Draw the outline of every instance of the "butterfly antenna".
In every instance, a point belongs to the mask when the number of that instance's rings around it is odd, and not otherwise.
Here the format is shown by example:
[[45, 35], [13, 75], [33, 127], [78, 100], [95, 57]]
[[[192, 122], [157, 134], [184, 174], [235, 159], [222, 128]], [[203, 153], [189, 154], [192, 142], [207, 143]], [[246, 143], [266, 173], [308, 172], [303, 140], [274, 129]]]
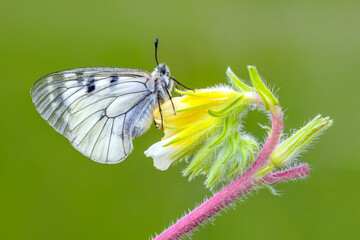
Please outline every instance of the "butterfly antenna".
[[159, 65], [157, 56], [158, 42], [158, 38], [156, 38], [155, 43], [155, 58], [157, 65], [158, 67]]
[[174, 78], [172, 77], [169, 78], [172, 79], [175, 83], [180, 85], [189, 90], [191, 90], [195, 92], [193, 89], [189, 88], [182, 84]]

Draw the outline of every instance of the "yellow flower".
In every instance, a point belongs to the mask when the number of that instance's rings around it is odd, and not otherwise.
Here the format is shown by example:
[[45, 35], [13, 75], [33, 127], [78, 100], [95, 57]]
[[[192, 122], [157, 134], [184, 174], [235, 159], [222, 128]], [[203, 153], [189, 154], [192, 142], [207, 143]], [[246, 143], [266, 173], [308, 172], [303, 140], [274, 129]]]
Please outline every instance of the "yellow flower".
[[[207, 174], [205, 184], [212, 189], [218, 182], [230, 180], [242, 174], [252, 163], [258, 151], [258, 143], [249, 135], [244, 132], [241, 123], [241, 119], [246, 113], [247, 108], [251, 103], [269, 109], [278, 104], [277, 100], [263, 84], [254, 67], [249, 67], [250, 76], [255, 87], [250, 87], [237, 78], [229, 67], [226, 74], [232, 86], [220, 86], [192, 91], [178, 91], [182, 96], [172, 98], [172, 102], [168, 101], [161, 105], [161, 109], [155, 110], [154, 115], [157, 125], [164, 129], [165, 134], [162, 140], [151, 146], [145, 153], [148, 157], [152, 157], [156, 168], [165, 171], [174, 162], [184, 160], [189, 163], [184, 171], [184, 175], [190, 175], [190, 179], [200, 174]], [[174, 103], [175, 113], [173, 108]]]
[[154, 166], [161, 170], [165, 170], [176, 160], [192, 152], [208, 137], [213, 133], [218, 131], [222, 126], [224, 120], [218, 117], [214, 117], [211, 113], [215, 113], [231, 104], [241, 100], [242, 95], [230, 88], [220, 87], [221, 88], [205, 89], [185, 92], [177, 91], [184, 96], [172, 98], [172, 100], [176, 110], [174, 115], [171, 101], [168, 101], [161, 106], [161, 114], [158, 108], [154, 113], [156, 123], [161, 126], [161, 115], [163, 120], [163, 126], [165, 133], [163, 140], [155, 144], [148, 149], [145, 154], [154, 158]]

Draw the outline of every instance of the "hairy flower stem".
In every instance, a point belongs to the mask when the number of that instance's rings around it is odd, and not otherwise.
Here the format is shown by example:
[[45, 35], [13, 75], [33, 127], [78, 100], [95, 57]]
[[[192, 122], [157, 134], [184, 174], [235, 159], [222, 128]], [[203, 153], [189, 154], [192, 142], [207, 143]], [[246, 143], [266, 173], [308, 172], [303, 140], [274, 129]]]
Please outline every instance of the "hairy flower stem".
[[173, 240], [178, 239], [184, 235], [190, 232], [207, 220], [212, 217], [217, 213], [240, 197], [254, 189], [257, 181], [253, 178], [249, 178], [245, 180], [239, 179], [234, 182], [228, 186], [191, 212], [181, 219], [175, 224], [171, 227], [154, 239], [157, 240]]
[[285, 182], [291, 180], [304, 177], [310, 174], [311, 169], [310, 168], [308, 165], [309, 164], [302, 164], [304, 165], [287, 170], [273, 174], [269, 174], [266, 176], [262, 178], [262, 182], [268, 185], [271, 184], [276, 184], [281, 182]]
[[267, 162], [271, 154], [274, 150], [280, 139], [283, 128], [284, 130], [283, 119], [283, 114], [280, 108], [281, 107], [276, 106], [271, 112], [272, 126], [271, 131], [266, 142], [265, 143], [257, 159], [249, 170], [243, 175], [244, 179], [245, 179], [250, 176], [251, 176], [263, 167]]
[[288, 180], [296, 176], [306, 176], [304, 174], [309, 173], [309, 171], [296, 172], [283, 172], [283, 175], [279, 176], [275, 176], [268, 174], [258, 179], [256, 179], [252, 176], [263, 167], [264, 167], [280, 139], [281, 133], [284, 127], [282, 121], [283, 115], [280, 107], [275, 106], [271, 111], [272, 124], [272, 128], [268, 138], [256, 161], [250, 169], [242, 176], [216, 194], [201, 205], [185, 216], [172, 226], [155, 238], [155, 240], [174, 240], [179, 238], [190, 232], [229, 205], [247, 193], [261, 186], [262, 182], [273, 180], [273, 183], [280, 179]]

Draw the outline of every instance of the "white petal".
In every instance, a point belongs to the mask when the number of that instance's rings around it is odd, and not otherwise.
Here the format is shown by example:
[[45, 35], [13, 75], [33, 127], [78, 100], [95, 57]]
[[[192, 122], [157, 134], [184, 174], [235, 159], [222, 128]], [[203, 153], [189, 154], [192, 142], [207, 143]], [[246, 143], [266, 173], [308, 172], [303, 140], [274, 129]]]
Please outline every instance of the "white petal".
[[169, 167], [177, 158], [169, 159], [178, 151], [179, 147], [169, 146], [164, 147], [165, 143], [166, 144], [173, 139], [171, 138], [167, 138], [169, 139], [166, 139], [156, 143], [149, 147], [149, 149], [144, 152], [147, 157], [152, 157], [154, 162], [154, 167], [160, 170], [167, 170]]

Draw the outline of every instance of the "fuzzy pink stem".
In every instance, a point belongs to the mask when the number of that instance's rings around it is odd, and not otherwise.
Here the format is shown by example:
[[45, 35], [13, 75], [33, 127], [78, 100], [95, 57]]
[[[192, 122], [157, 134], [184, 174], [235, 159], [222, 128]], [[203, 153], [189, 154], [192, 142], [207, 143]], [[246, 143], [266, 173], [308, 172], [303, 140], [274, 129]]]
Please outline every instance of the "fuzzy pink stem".
[[265, 165], [268, 159], [279, 141], [282, 130], [284, 126], [282, 122], [283, 115], [281, 110], [278, 106], [271, 112], [272, 122], [272, 127], [271, 132], [263, 148], [253, 166], [242, 176], [216, 194], [201, 205], [185, 216], [172, 226], [155, 238], [155, 240], [175, 240], [188, 233], [210, 218], [236, 200], [257, 187], [260, 182], [251, 176], [258, 170]]
[[272, 123], [272, 127], [271, 132], [264, 146], [257, 159], [250, 169], [248, 170], [244, 176], [244, 177], [248, 177], [251, 176], [260, 169], [266, 164], [271, 154], [275, 148], [280, 139], [281, 133], [284, 128], [283, 121], [282, 123], [283, 118], [283, 114], [280, 108], [276, 107], [271, 113]]
[[301, 166], [287, 170], [273, 174], [268, 175], [263, 178], [262, 177], [262, 182], [266, 183], [267, 184], [274, 184], [291, 180], [298, 178], [305, 177], [310, 174], [311, 169], [310, 168], [308, 165], [308, 164], [301, 165]]
[[213, 216], [231, 203], [245, 194], [251, 191], [255, 186], [257, 181], [253, 178], [249, 178], [245, 180], [239, 179], [234, 182], [228, 186], [191, 212], [181, 219], [175, 224], [160, 235], [154, 239], [157, 240], [173, 240], [177, 239], [193, 230], [202, 223], [208, 219]]

